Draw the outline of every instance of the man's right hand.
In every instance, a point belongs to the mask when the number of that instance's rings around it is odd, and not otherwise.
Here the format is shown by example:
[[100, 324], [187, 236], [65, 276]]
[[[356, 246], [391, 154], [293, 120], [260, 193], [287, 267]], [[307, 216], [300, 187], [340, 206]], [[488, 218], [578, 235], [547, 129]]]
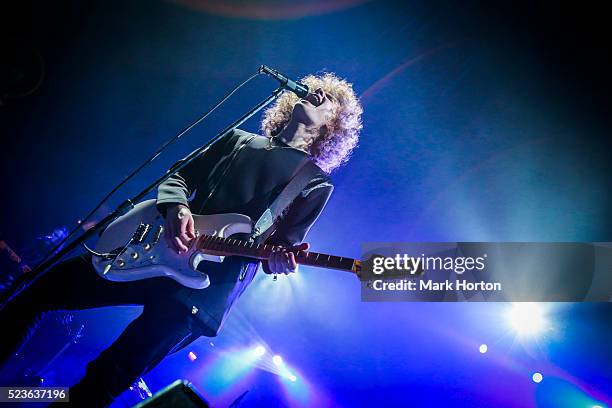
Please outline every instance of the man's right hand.
[[177, 251], [177, 253], [187, 252], [190, 241], [195, 238], [194, 221], [191, 212], [187, 206], [180, 204], [167, 209], [164, 229], [165, 233], [164, 234], [169, 246]]

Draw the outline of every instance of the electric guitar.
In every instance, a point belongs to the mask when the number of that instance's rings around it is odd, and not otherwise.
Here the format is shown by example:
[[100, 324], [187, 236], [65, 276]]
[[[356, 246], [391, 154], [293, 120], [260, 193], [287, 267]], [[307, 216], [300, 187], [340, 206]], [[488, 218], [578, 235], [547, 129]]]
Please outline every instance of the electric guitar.
[[[166, 276], [171, 278], [185, 286], [195, 289], [204, 289], [210, 285], [210, 280], [206, 273], [198, 270], [198, 265], [203, 261], [222, 262], [225, 256], [241, 256], [259, 260], [268, 259], [272, 252], [283, 249], [283, 247], [269, 244], [255, 244], [244, 240], [232, 239], [232, 235], [240, 233], [251, 233], [252, 223], [249, 216], [233, 213], [209, 215], [193, 215], [196, 238], [191, 241], [187, 252], [179, 254], [169, 246], [163, 236], [165, 220], [157, 210], [155, 200], [148, 200], [138, 204], [131, 210], [111, 223], [102, 234], [93, 252], [92, 263], [99, 275], [111, 281], [134, 281], [153, 277]], [[307, 265], [339, 270], [353, 273], [359, 276], [361, 271], [361, 262], [355, 259], [305, 251], [295, 251], [296, 263]]]

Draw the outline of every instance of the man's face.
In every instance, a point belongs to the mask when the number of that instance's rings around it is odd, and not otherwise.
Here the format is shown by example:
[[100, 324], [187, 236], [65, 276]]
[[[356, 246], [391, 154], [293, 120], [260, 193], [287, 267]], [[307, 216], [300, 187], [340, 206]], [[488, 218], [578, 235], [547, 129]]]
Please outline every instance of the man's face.
[[292, 114], [292, 120], [303, 124], [308, 127], [312, 127], [319, 128], [326, 124], [333, 112], [333, 109], [337, 101], [334, 97], [326, 93], [321, 88], [317, 88], [313, 93], [309, 93], [305, 98], [298, 101], [294, 106]]

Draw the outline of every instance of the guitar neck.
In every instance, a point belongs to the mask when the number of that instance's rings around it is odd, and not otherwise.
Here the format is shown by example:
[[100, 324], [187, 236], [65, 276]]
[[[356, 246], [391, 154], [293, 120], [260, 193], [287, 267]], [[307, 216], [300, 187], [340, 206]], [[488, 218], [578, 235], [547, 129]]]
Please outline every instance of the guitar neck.
[[[204, 235], [199, 238], [197, 243], [198, 249], [212, 255], [225, 256], [242, 256], [260, 260], [265, 260], [269, 258], [272, 252], [285, 248], [279, 245], [263, 244], [255, 245], [254, 243], [242, 240], [212, 236], [208, 235]], [[360, 261], [352, 258], [342, 257], [314, 252], [304, 251], [294, 251], [296, 263], [312, 266], [340, 270], [354, 273], [359, 275], [361, 265]]]

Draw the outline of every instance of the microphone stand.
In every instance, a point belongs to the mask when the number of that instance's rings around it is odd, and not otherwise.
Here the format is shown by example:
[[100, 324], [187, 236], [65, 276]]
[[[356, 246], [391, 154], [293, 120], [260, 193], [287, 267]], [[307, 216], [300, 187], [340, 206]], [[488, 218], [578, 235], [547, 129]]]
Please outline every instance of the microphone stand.
[[4, 308], [8, 303], [28, 286], [41, 276], [52, 266], [71, 251], [91, 237], [102, 231], [117, 218], [126, 213], [134, 207], [134, 204], [145, 198], [147, 194], [157, 187], [175, 173], [183, 169], [218, 140], [227, 135], [266, 106], [278, 98], [280, 94], [284, 89], [284, 85], [281, 85], [268, 96], [219, 133], [204, 145], [194, 151], [181, 161], [172, 166], [165, 174], [147, 186], [139, 193], [121, 203], [115, 210], [82, 234], [82, 235], [66, 245], [31, 271], [28, 275], [33, 277], [22, 284], [21, 288], [17, 288], [5, 299], [3, 299], [0, 310]]

